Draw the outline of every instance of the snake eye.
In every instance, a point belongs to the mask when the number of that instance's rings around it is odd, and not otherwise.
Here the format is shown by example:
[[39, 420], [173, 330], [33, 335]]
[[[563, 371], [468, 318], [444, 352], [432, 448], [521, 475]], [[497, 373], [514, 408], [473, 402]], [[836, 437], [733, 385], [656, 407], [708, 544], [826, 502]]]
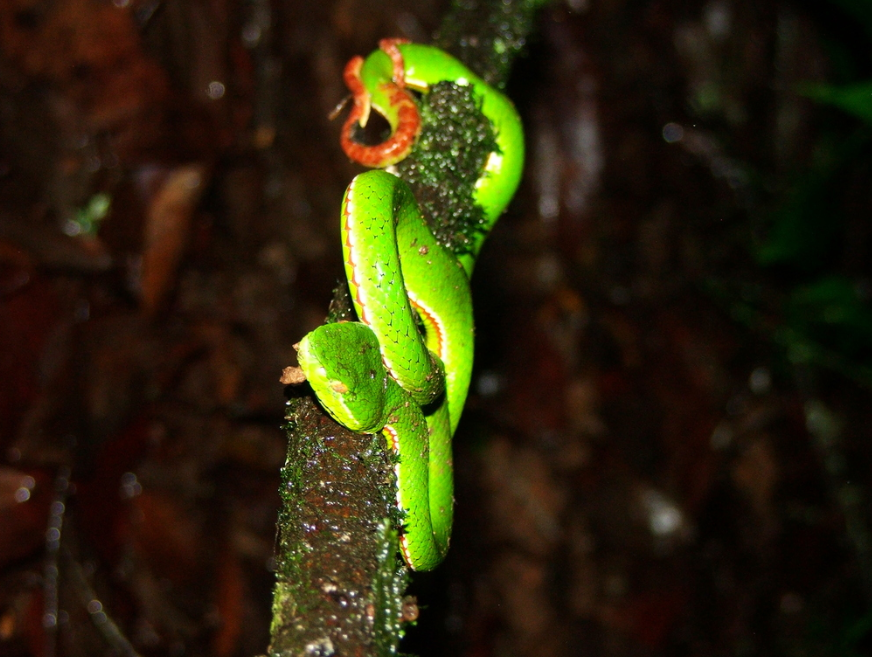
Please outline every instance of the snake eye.
[[330, 388], [335, 392], [339, 394], [343, 394], [348, 392], [348, 388], [346, 384], [338, 380], [334, 380], [329, 383]]

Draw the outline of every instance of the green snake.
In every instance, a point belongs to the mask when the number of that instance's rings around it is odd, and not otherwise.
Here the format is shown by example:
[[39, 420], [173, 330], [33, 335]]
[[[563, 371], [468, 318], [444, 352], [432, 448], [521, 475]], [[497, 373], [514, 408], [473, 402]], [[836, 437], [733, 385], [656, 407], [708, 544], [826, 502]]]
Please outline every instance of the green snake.
[[[487, 229], [475, 238], [468, 252], [457, 256], [439, 243], [429, 230], [409, 186], [399, 178], [379, 169], [357, 175], [345, 191], [341, 215], [345, 271], [359, 322], [329, 323], [304, 336], [297, 347], [300, 366], [324, 408], [340, 423], [355, 432], [382, 432], [397, 455], [398, 504], [404, 515], [400, 547], [406, 561], [413, 570], [433, 570], [447, 553], [453, 519], [453, 473], [451, 440], [465, 402], [471, 378], [474, 341], [472, 307], [469, 280], [481, 243], [516, 191], [523, 167], [524, 143], [520, 120], [511, 102], [452, 57], [437, 48], [387, 39], [364, 60], [356, 56], [346, 67], [345, 78], [355, 103], [343, 130], [341, 144], [350, 158], [368, 166], [384, 167], [402, 160], [409, 152], [421, 127], [416, 104], [408, 88], [425, 93], [431, 85], [444, 81], [470, 86], [495, 131], [497, 150], [491, 153], [475, 188], [475, 201], [484, 211]], [[363, 146], [350, 137], [356, 124], [365, 124], [372, 108], [385, 117], [391, 127], [391, 137], [377, 146]]]

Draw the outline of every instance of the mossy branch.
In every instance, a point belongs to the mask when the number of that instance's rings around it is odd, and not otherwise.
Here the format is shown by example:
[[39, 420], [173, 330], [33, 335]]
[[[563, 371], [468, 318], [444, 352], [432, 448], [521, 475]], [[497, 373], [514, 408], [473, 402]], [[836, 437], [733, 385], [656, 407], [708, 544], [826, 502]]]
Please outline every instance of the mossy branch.
[[[396, 655], [403, 632], [403, 618], [417, 614], [414, 602], [403, 597], [409, 574], [397, 554], [397, 529], [400, 525], [393, 463], [382, 436], [360, 435], [335, 423], [313, 400], [308, 385], [289, 386], [293, 396], [288, 405], [288, 453], [282, 473], [282, 507], [279, 520], [277, 551], [277, 582], [274, 596], [271, 655]], [[410, 184], [437, 238], [460, 254], [481, 225], [483, 212], [472, 203], [474, 184], [494, 143], [491, 124], [483, 117], [469, 88], [446, 83], [438, 85], [421, 101], [424, 128], [414, 151], [398, 166], [400, 176]], [[440, 30], [439, 45], [446, 48], [445, 39], [454, 38], [463, 45], [454, 52], [497, 87], [504, 83], [511, 59], [518, 53], [531, 26], [533, 11], [541, 1], [456, 3]], [[354, 318], [346, 287], [340, 287], [334, 296], [328, 321]], [[481, 22], [482, 13], [492, 18]]]

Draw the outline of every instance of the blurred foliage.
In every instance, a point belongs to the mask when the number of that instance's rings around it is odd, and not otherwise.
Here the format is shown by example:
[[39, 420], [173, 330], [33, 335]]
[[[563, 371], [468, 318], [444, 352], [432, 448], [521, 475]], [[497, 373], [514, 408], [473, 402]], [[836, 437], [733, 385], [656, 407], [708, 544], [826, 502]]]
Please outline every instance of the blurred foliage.
[[822, 85], [805, 85], [800, 88], [800, 92], [812, 99], [824, 104], [830, 104], [868, 123], [872, 123], [872, 80], [842, 86]]
[[868, 350], [872, 336], [872, 310], [865, 301], [863, 291], [849, 279], [842, 277], [820, 278], [809, 285], [798, 286], [792, 290], [786, 304], [786, 316], [788, 324], [800, 333], [824, 344], [838, 345], [841, 352], [847, 357], [867, 360], [869, 356]]
[[[832, 113], [822, 113], [823, 121], [811, 166], [798, 172], [774, 205], [765, 237], [755, 245], [756, 261], [772, 271], [782, 289], [781, 316], [782, 326], [775, 330], [775, 339], [787, 348], [788, 359], [793, 362], [806, 362], [837, 371], [872, 388], [872, 309], [868, 303], [872, 292], [866, 273], [843, 266], [842, 255], [850, 246], [849, 224], [852, 220], [844, 197], [850, 194], [853, 173], [867, 168], [872, 154], [872, 79], [850, 79], [870, 67], [868, 48], [858, 53], [842, 42], [830, 40], [832, 78], [846, 81], [840, 84], [808, 83], [797, 86], [795, 91], [821, 105], [836, 108]], [[830, 0], [831, 9], [862, 28], [867, 42], [872, 42], [872, 4], [864, 0]]]
[[84, 206], [78, 209], [65, 230], [68, 234], [75, 235], [88, 235], [92, 236], [96, 235], [100, 224], [107, 216], [109, 212], [111, 204], [111, 197], [107, 194], [103, 193], [99, 193], [92, 196]]

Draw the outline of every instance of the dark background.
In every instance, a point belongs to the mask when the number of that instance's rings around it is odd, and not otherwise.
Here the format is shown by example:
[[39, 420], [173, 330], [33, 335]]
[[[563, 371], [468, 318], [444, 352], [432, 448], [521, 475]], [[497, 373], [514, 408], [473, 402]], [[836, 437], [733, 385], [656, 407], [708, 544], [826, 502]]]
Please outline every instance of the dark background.
[[[872, 331], [870, 244], [872, 99], [872, 6], [864, 0], [801, 2], [570, 0], [544, 9], [508, 87], [527, 127], [528, 164], [520, 192], [488, 241], [476, 270], [477, 361], [472, 394], [455, 442], [459, 514], [447, 563], [413, 583], [423, 614], [404, 648], [422, 655], [694, 655], [864, 655], [872, 653], [872, 568], [870, 414]], [[340, 75], [345, 62], [389, 35], [427, 41], [446, 9], [446, 2], [210, 0], [4, 0], [0, 13], [0, 655], [29, 655], [254, 655], [268, 645], [279, 471], [284, 459], [282, 367], [294, 363], [292, 344], [322, 321], [341, 270], [337, 213], [344, 187], [357, 171], [338, 148], [339, 123], [326, 117], [346, 93]]]

